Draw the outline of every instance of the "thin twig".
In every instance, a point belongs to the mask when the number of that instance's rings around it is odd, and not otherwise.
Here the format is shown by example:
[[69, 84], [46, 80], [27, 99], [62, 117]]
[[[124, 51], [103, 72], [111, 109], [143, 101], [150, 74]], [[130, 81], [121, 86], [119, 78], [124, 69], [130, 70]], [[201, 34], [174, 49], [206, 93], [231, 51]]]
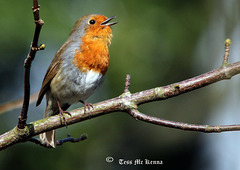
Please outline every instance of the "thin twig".
[[230, 39], [226, 39], [225, 44], [225, 50], [223, 62], [223, 65], [228, 64], [228, 61], [230, 49], [231, 41]]
[[198, 131], [208, 133], [218, 133], [226, 131], [239, 131], [240, 129], [240, 124], [236, 125], [216, 125], [218, 126], [202, 125], [191, 124], [180, 122], [172, 121], [159, 118], [151, 116], [141, 113], [137, 110], [136, 109], [132, 109], [127, 112], [137, 120], [145, 121], [145, 122], [162, 126], [179, 129], [181, 130], [192, 131]]
[[130, 82], [130, 74], [127, 74], [126, 77], [125, 84], [124, 93], [129, 92]]
[[[57, 146], [60, 146], [64, 144], [65, 143], [69, 142], [73, 143], [77, 143], [86, 139], [87, 139], [87, 135], [85, 134], [82, 135], [78, 138], [72, 138], [72, 137], [68, 135], [67, 138], [58, 140], [57, 140], [56, 144], [57, 142]], [[35, 138], [31, 138], [27, 141], [37, 144], [46, 148], [52, 148], [52, 146], [45, 144], [47, 143], [42, 143], [39, 139]]]
[[65, 143], [69, 142], [73, 143], [77, 143], [86, 139], [87, 139], [87, 135], [85, 134], [82, 135], [78, 138], [72, 138], [72, 137], [68, 135], [68, 137], [64, 139], [60, 140], [56, 140], [58, 141], [56, 142], [58, 147], [59, 146], [60, 146]]
[[39, 10], [40, 6], [38, 4], [38, 0], [33, 0], [33, 10], [34, 20], [36, 25], [32, 43], [31, 46], [30, 51], [26, 59], [25, 58], [24, 66], [25, 70], [24, 75], [24, 99], [22, 107], [21, 115], [19, 116], [18, 127], [20, 129], [24, 129], [26, 124], [27, 119], [27, 115], [29, 106], [30, 94], [30, 72], [31, 64], [35, 57], [36, 53], [39, 49], [44, 49], [44, 46], [38, 47], [38, 41], [41, 29], [41, 28], [44, 23], [40, 18], [39, 14]]
[[[24, 98], [20, 99], [19, 99], [7, 102], [0, 105], [0, 114], [2, 114], [8, 111], [14, 110], [15, 109], [20, 108], [22, 107], [23, 99]], [[33, 102], [37, 101], [38, 95], [38, 93], [33, 93], [35, 94], [30, 95], [30, 99], [29, 104], [33, 103]]]

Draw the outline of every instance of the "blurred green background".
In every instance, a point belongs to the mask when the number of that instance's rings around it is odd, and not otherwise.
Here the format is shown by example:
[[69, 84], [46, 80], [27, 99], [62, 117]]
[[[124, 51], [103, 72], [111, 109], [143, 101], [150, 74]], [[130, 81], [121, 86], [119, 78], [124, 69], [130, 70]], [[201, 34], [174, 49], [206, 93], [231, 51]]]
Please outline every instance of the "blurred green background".
[[[130, 89], [132, 93], [177, 82], [207, 72], [220, 66], [224, 52], [224, 42], [226, 38], [232, 38], [232, 44], [231, 62], [238, 61], [240, 40], [239, 31], [239, 0], [199, 0], [195, 1], [189, 0], [180, 1], [176, 0], [151, 0], [147, 1], [139, 0], [104, 0], [100, 1], [94, 0], [83, 1], [77, 0], [40, 1], [40, 15], [45, 23], [42, 29], [39, 42], [46, 44], [46, 50], [38, 52], [32, 65], [31, 80], [31, 93], [37, 92], [40, 88], [46, 70], [58, 48], [64, 43], [75, 21], [85, 14], [98, 13], [109, 17], [116, 15], [119, 23], [112, 27], [114, 36], [110, 48], [111, 64], [102, 87], [86, 101], [93, 103], [115, 97], [122, 93], [126, 74], [131, 74], [131, 84]], [[65, 138], [69, 132], [73, 137], [78, 137], [84, 133], [88, 133], [88, 139], [76, 144], [68, 143], [54, 149], [46, 149], [29, 142], [15, 145], [5, 150], [0, 153], [0, 169], [100, 169], [186, 169], [224, 169], [223, 162], [239, 168], [240, 166], [233, 161], [233, 157], [238, 160], [239, 146], [237, 142], [240, 137], [237, 132], [232, 132], [220, 134], [205, 134], [197, 132], [187, 132], [154, 125], [135, 120], [127, 114], [118, 112], [106, 115], [63, 128], [58, 130], [57, 134], [58, 138]], [[226, 123], [231, 124], [238, 123], [239, 117], [237, 108], [239, 103], [238, 76], [229, 81], [225, 81], [164, 101], [153, 102], [140, 106], [139, 110], [144, 113], [161, 118], [177, 121], [200, 124], [222, 124]], [[23, 94], [23, 62], [27, 55], [35, 27], [31, 8], [33, 2], [25, 0], [20, 1], [16, 0], [8, 1], [0, 0], [0, 75], [2, 79], [0, 86], [0, 103], [21, 98]], [[0, 134], [4, 133], [16, 126], [21, 109], [17, 109], [0, 115]], [[120, 158], [125, 160], [146, 159], [163, 161], [163, 165], [136, 165], [119, 165], [118, 161]], [[30, 106], [28, 123], [42, 118], [45, 107], [45, 100], [40, 107], [35, 108], [35, 103]], [[114, 163], [108, 163], [104, 160], [111, 155], [114, 159]], [[83, 106], [80, 104], [75, 104], [71, 109]], [[211, 150], [206, 146], [214, 146], [215, 150]], [[236, 138], [230, 141], [231, 136]], [[234, 99], [230, 94], [236, 95]], [[223, 142], [217, 145], [217, 141]], [[232, 148], [224, 147], [232, 145]]]

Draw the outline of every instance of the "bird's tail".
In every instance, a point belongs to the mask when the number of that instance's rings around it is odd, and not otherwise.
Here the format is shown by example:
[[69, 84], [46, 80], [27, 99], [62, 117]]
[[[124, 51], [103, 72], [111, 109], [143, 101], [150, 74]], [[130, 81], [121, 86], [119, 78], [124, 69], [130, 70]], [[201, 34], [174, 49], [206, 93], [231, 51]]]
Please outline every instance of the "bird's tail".
[[[49, 145], [53, 147], [54, 149], [56, 146], [56, 130], [52, 130], [50, 131], [45, 132], [41, 134], [40, 135], [40, 139], [43, 144]], [[56, 115], [59, 111], [59, 110], [56, 103], [48, 102], [47, 105], [45, 112], [44, 118], [54, 115]]]
[[54, 149], [56, 146], [56, 130], [50, 130], [52, 131], [45, 132], [41, 134], [40, 135], [40, 139], [42, 142], [42, 143], [52, 146]]

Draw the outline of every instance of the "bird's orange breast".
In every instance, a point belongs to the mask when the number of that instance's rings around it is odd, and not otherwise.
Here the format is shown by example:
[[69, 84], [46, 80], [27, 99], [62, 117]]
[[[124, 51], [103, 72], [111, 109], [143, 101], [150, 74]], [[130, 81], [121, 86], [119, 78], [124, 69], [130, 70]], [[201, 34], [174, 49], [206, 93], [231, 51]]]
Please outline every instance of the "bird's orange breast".
[[109, 66], [109, 60], [110, 60], [108, 47], [108, 43], [109, 41], [107, 36], [105, 39], [88, 35], [87, 35], [82, 38], [82, 41], [80, 45], [80, 49], [79, 49], [75, 51], [75, 55], [72, 63], [78, 67], [80, 71], [85, 72], [92, 70], [96, 72], [100, 73], [104, 75], [106, 72]]

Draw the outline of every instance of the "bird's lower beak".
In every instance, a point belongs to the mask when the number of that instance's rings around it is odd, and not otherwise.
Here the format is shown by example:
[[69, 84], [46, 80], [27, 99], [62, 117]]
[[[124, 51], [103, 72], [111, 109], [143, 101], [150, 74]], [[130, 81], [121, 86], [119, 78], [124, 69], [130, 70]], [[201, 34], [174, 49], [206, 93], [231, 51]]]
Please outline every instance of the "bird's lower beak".
[[117, 17], [115, 16], [111, 17], [110, 17], [106, 19], [106, 20], [101, 23], [101, 25], [106, 26], [111, 26], [116, 24], [119, 22], [116, 22], [108, 23], [113, 19]]

